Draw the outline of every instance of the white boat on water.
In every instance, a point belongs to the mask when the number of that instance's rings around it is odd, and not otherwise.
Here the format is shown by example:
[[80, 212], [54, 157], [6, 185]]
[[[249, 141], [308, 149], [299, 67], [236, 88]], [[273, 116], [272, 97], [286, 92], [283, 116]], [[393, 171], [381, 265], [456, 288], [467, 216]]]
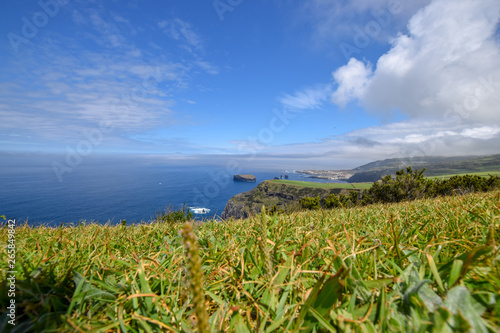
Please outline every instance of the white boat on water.
[[194, 213], [195, 214], [206, 214], [210, 212], [210, 209], [206, 208], [198, 207], [189, 207], [190, 211]]

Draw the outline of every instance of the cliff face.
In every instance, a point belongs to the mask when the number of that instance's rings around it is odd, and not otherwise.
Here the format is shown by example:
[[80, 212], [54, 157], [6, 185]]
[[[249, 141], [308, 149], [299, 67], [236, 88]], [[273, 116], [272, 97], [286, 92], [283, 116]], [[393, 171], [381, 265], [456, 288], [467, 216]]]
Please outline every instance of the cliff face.
[[332, 193], [338, 194], [341, 193], [347, 193], [348, 191], [340, 189], [328, 189], [304, 187], [286, 184], [279, 184], [268, 181], [264, 181], [255, 188], [250, 191], [241, 193], [236, 195], [229, 200], [221, 216], [223, 219], [234, 218], [236, 219], [245, 218], [259, 213], [263, 205], [269, 208], [275, 205], [280, 209], [287, 211], [299, 210], [299, 202], [301, 198], [308, 197], [314, 197], [318, 196], [322, 199]]
[[247, 182], [254, 182], [256, 181], [256, 177], [252, 175], [234, 175], [233, 179], [234, 181]]

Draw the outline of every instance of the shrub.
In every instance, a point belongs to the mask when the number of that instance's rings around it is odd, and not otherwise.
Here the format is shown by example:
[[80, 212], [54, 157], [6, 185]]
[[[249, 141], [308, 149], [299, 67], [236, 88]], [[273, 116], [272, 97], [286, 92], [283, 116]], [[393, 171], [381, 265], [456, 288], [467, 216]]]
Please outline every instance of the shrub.
[[358, 203], [359, 194], [358, 191], [350, 191], [349, 196], [348, 194], [348, 199], [353, 205], [357, 205]]
[[168, 207], [164, 212], [157, 212], [155, 221], [161, 223], [183, 223], [191, 220], [195, 215], [188, 209], [186, 205], [184, 205], [178, 210], [173, 210], [172, 207]]
[[423, 175], [425, 168], [419, 171], [418, 170], [414, 171], [410, 166], [405, 170], [403, 169], [396, 172], [396, 177], [394, 178], [390, 175], [385, 176], [380, 180], [374, 183], [372, 187], [365, 192], [370, 198], [372, 202], [383, 202], [387, 203], [394, 202], [399, 202], [405, 200], [413, 200], [423, 198], [431, 181], [426, 180]]
[[374, 183], [370, 189], [364, 192], [360, 204], [365, 205], [375, 203], [383, 203], [400, 202], [406, 200], [411, 200], [458, 194], [464, 194], [481, 191], [482, 192], [493, 190], [500, 187], [500, 178], [493, 176], [487, 178], [474, 175], [460, 175], [454, 176], [446, 180], [432, 179], [426, 179], [422, 176], [425, 170], [415, 171], [409, 166], [407, 169], [398, 171], [395, 178], [389, 175]]
[[319, 196], [315, 197], [305, 197], [301, 199], [300, 200], [300, 204], [303, 209], [313, 210], [320, 209], [321, 209], [320, 198]]
[[491, 175], [489, 178], [480, 177], [476, 175], [462, 175], [460, 176], [454, 176], [446, 180], [435, 180], [429, 190], [428, 196], [431, 197], [447, 195], [451, 195], [457, 193], [463, 194], [473, 192], [485, 192], [500, 187], [500, 178]]
[[340, 206], [340, 202], [338, 196], [335, 194], [331, 194], [329, 195], [323, 199], [323, 204], [325, 208], [330, 209], [336, 208]]
[[278, 207], [276, 204], [271, 207], [266, 209], [266, 214], [272, 216], [276, 215], [285, 214], [285, 211], [282, 209], [278, 208]]
[[[446, 180], [432, 179], [426, 179], [423, 175], [425, 168], [421, 170], [413, 170], [411, 166], [404, 169], [397, 171], [395, 177], [388, 175], [383, 177], [378, 181], [374, 183], [370, 189], [366, 190], [361, 193], [357, 191], [350, 191], [348, 196], [331, 194], [326, 197], [322, 200], [318, 197], [306, 197], [300, 200], [299, 204], [301, 208], [311, 210], [318, 209], [322, 206], [327, 209], [333, 209], [339, 207], [350, 207], [362, 205], [364, 206], [377, 203], [395, 203], [407, 200], [410, 201], [419, 199], [458, 194], [466, 194], [480, 191], [485, 192], [500, 188], [500, 178], [493, 176], [487, 178], [474, 175], [460, 175], [454, 176]], [[267, 214], [276, 214], [277, 208], [273, 207]]]

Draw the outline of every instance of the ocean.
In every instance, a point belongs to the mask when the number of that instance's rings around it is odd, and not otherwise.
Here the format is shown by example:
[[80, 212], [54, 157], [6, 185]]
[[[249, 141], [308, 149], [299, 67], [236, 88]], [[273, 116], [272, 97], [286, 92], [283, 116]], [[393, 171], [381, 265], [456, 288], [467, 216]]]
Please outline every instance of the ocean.
[[215, 218], [221, 215], [228, 200], [236, 194], [253, 189], [262, 181], [288, 174], [290, 179], [326, 182], [325, 180], [308, 178], [291, 170], [280, 170], [276, 169], [258, 170], [253, 169], [239, 170], [241, 174], [254, 174], [258, 180], [254, 183], [234, 182], [232, 173], [224, 166], [167, 165], [168, 163], [145, 164], [139, 163], [81, 164], [70, 173], [64, 175], [62, 182], [58, 180], [51, 166], [46, 164], [27, 166], [10, 165], [0, 167], [0, 215], [22, 222], [27, 221], [29, 225], [39, 225], [58, 226], [62, 224], [77, 224], [82, 221], [115, 224], [125, 220], [129, 223], [147, 222], [153, 220], [157, 212], [165, 211], [169, 207], [179, 210], [184, 204], [190, 207], [198, 207], [211, 210], [208, 214], [196, 214], [196, 219]]

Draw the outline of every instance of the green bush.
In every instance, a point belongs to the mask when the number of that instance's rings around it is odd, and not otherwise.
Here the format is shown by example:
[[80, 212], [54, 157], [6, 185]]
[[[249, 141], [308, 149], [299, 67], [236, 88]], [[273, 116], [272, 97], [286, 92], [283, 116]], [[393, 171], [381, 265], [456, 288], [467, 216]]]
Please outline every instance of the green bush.
[[405, 200], [411, 200], [420, 199], [424, 197], [427, 189], [430, 185], [430, 181], [425, 179], [423, 175], [425, 169], [414, 171], [410, 166], [405, 170], [403, 169], [396, 172], [396, 177], [394, 178], [390, 175], [385, 176], [380, 180], [374, 183], [370, 189], [366, 191], [373, 203], [380, 202], [384, 203], [399, 202]]
[[337, 195], [333, 194], [331, 194], [326, 197], [326, 198], [323, 199], [323, 204], [325, 208], [330, 209], [336, 208], [340, 206], [340, 201]]
[[[413, 170], [411, 166], [404, 169], [397, 171], [395, 177], [388, 175], [383, 177], [372, 185], [371, 188], [361, 192], [351, 190], [347, 196], [343, 194], [336, 195], [332, 193], [321, 200], [319, 197], [306, 197], [300, 200], [299, 204], [301, 209], [312, 210], [323, 208], [327, 209], [332, 209], [340, 207], [345, 207], [364, 206], [379, 203], [395, 203], [403, 201], [411, 201], [426, 198], [432, 198], [449, 195], [491, 191], [500, 188], [500, 178], [493, 176], [487, 178], [474, 175], [457, 175], [445, 180], [424, 178], [425, 168], [421, 170]], [[268, 214], [280, 213], [277, 207], [268, 210]]]
[[350, 191], [350, 192], [347, 198], [353, 205], [357, 205], [358, 203], [359, 195], [358, 191]]
[[321, 209], [320, 198], [319, 196], [315, 197], [307, 197], [300, 199], [300, 204], [303, 209], [313, 210], [320, 209]]
[[433, 179], [425, 179], [423, 175], [425, 169], [419, 171], [409, 168], [398, 171], [395, 178], [389, 175], [374, 183], [371, 188], [364, 192], [360, 204], [365, 205], [375, 203], [391, 203], [426, 198], [432, 198], [440, 196], [478, 192], [485, 192], [500, 188], [500, 178], [493, 176], [487, 178], [474, 175], [457, 175], [445, 180]]
[[500, 187], [500, 178], [491, 175], [489, 178], [481, 177], [474, 175], [463, 175], [461, 176], [454, 176], [446, 180], [435, 180], [428, 192], [428, 196], [431, 197], [447, 195], [452, 195], [456, 193], [463, 194], [473, 192], [485, 192]]
[[266, 209], [266, 214], [273, 216], [276, 215], [285, 214], [285, 211], [282, 209], [278, 208], [278, 207], [276, 204], [271, 207]]
[[347, 204], [347, 197], [343, 194], [339, 194], [339, 201], [341, 206], [345, 207]]

